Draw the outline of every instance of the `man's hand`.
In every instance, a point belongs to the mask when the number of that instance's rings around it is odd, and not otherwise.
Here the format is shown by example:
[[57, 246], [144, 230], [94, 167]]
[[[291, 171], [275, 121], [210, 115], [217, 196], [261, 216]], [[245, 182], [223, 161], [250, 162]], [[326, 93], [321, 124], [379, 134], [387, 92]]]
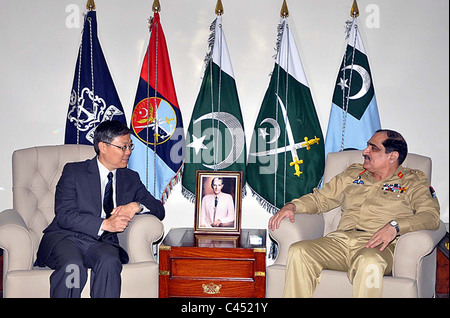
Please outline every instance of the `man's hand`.
[[139, 204], [136, 202], [130, 202], [129, 204], [116, 207], [112, 212], [111, 214], [113, 215], [115, 214], [129, 217], [131, 221], [135, 215], [135, 214], [139, 212], [140, 210]]
[[122, 232], [126, 229], [128, 225], [131, 220], [132, 219], [125, 215], [113, 214], [109, 217], [109, 218], [104, 220], [101, 227], [102, 230], [114, 233], [118, 232]]
[[397, 235], [397, 230], [392, 226], [388, 223], [376, 232], [374, 234], [366, 244], [366, 248], [374, 248], [380, 245], [381, 245], [380, 250], [381, 251], [382, 251], [387, 247], [389, 243], [393, 241]]
[[274, 230], [279, 228], [280, 222], [285, 218], [289, 218], [292, 223], [295, 223], [294, 214], [296, 208], [294, 204], [292, 203], [288, 203], [282, 208], [273, 216], [270, 218], [269, 223], [269, 229]]

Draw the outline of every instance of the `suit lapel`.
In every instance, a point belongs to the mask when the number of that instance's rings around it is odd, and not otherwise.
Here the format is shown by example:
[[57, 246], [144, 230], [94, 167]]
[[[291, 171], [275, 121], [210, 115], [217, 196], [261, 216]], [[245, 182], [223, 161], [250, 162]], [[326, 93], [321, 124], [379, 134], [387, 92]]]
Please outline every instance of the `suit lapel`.
[[97, 210], [101, 213], [102, 209], [101, 187], [100, 176], [97, 161], [97, 157], [96, 157], [90, 161], [88, 168], [88, 178], [91, 186], [90, 189], [92, 189], [92, 193]]

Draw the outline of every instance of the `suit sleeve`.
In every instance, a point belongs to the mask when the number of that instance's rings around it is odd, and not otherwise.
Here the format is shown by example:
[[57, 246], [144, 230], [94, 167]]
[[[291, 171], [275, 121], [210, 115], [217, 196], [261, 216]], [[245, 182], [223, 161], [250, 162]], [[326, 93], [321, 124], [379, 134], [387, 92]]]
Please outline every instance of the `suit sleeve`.
[[145, 213], [155, 215], [158, 219], [163, 220], [165, 216], [165, 210], [163, 205], [161, 201], [154, 198], [141, 181], [137, 173], [134, 173], [136, 180], [135, 181], [138, 185], [134, 201], [143, 204], [149, 211]]
[[64, 168], [60, 179], [56, 187], [55, 196], [55, 216], [58, 226], [62, 229], [83, 233], [97, 238], [99, 229], [103, 220], [100, 216], [100, 211], [96, 217], [87, 211], [81, 211], [78, 204], [78, 201], [83, 194], [79, 192], [76, 182], [76, 172], [73, 165], [67, 164]]

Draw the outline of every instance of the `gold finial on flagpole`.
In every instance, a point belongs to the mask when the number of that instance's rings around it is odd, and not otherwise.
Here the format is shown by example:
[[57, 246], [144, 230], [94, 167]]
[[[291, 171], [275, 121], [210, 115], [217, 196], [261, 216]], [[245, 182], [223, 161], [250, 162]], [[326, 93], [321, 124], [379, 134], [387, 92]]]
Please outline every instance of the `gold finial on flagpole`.
[[283, 0], [283, 2], [281, 10], [280, 15], [282, 18], [286, 18], [289, 17], [289, 11], [287, 5], [286, 0]]
[[154, 0], [153, 3], [152, 8], [153, 12], [160, 12], [161, 10], [161, 6], [159, 0]]
[[218, 15], [222, 15], [224, 12], [223, 6], [221, 0], [218, 0], [215, 8], [215, 14]]
[[88, 0], [86, 5], [86, 9], [90, 11], [94, 11], [96, 8], [94, 0]]
[[356, 0], [354, 0], [353, 3], [351, 10], [351, 13], [350, 14], [352, 18], [357, 18], [359, 15], [359, 10]]

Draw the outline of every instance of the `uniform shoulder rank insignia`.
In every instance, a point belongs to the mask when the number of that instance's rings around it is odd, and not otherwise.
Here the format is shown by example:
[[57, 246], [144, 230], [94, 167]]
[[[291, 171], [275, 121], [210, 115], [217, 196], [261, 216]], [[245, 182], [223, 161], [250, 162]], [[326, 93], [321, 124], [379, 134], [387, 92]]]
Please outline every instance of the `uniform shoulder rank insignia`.
[[355, 184], [360, 185], [365, 183], [361, 180], [361, 176], [366, 170], [365, 168], [363, 171], [359, 173], [357, 179], [356, 178], [353, 182], [353, 184]]
[[433, 187], [431, 185], [429, 188], [431, 196], [433, 197], [431, 198], [436, 198], [436, 193]]
[[403, 187], [399, 184], [395, 183], [396, 184], [389, 184], [385, 183], [382, 188], [383, 192], [384, 191], [396, 193], [406, 193], [407, 189], [407, 187]]
[[420, 177], [424, 177], [425, 176], [424, 172], [423, 172], [420, 170], [415, 169], [411, 169], [411, 172], [414, 173]]

